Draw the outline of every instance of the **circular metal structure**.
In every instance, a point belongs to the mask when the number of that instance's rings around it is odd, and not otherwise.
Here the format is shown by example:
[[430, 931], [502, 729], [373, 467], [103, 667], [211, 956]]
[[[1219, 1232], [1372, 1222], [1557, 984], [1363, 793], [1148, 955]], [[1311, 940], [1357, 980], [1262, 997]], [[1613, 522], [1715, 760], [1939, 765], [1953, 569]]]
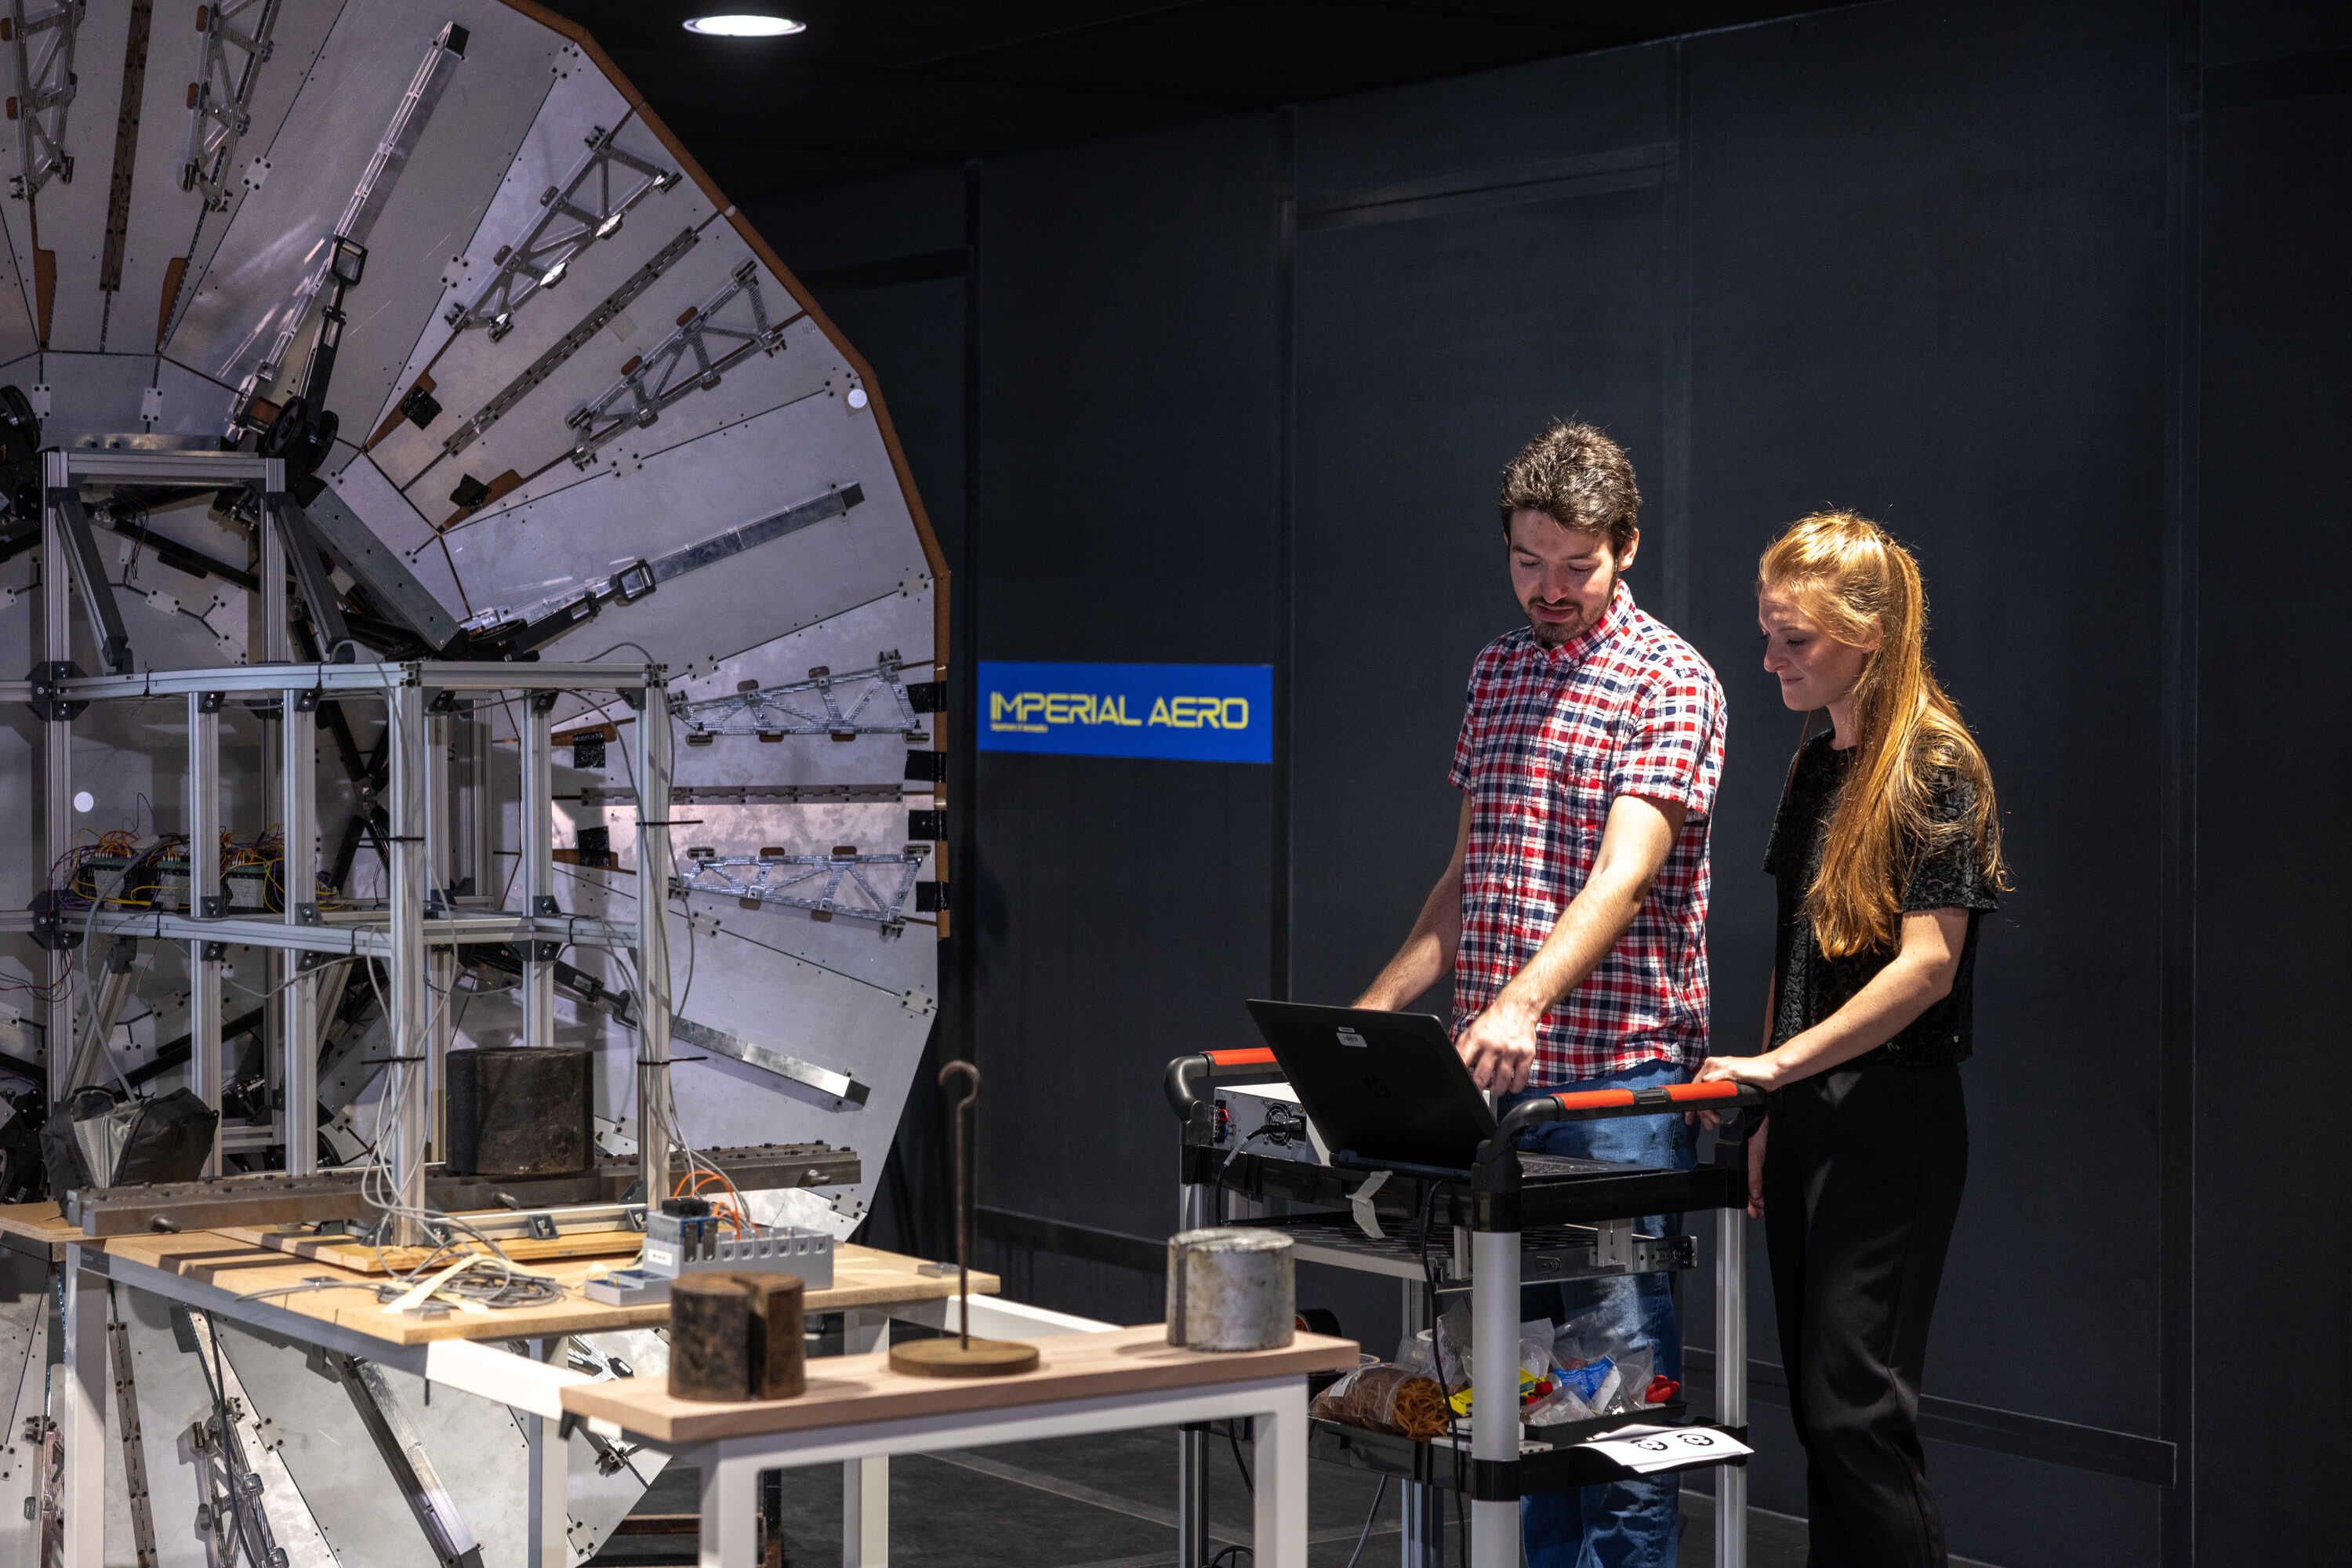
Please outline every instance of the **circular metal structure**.
[[[777, 258], [583, 32], [525, 0], [0, 0], [11, 111], [0, 129], [0, 640], [26, 677], [0, 727], [0, 798], [16, 804], [0, 864], [0, 1065], [38, 1091], [55, 1020], [104, 1016], [100, 1076], [163, 1090], [189, 1074], [189, 942], [45, 951], [32, 905], [83, 868], [93, 884], [190, 828], [190, 698], [92, 703], [71, 721], [69, 793], [54, 787], [41, 665], [140, 672], [278, 660], [610, 660], [666, 666], [675, 731], [669, 885], [638, 885], [634, 712], [572, 694], [552, 699], [553, 798], [529, 801], [518, 756], [534, 719], [527, 697], [434, 713], [436, 794], [451, 825], [433, 889], [445, 910], [522, 910], [524, 859], [551, 849], [555, 912], [632, 923], [640, 898], [662, 899], [670, 959], [677, 1129], [698, 1147], [823, 1142], [857, 1152], [863, 1183], [751, 1196], [757, 1215], [845, 1234], [862, 1218], [935, 1014], [942, 885], [938, 695], [947, 610], [944, 568], [870, 372]], [[363, 905], [385, 895], [392, 829], [383, 702], [320, 700], [312, 750], [281, 743], [279, 718], [233, 700], [221, 710], [218, 814], [233, 909]], [[298, 1563], [434, 1562], [339, 1392], [283, 1345], [227, 1331], [226, 1361], [279, 1539]], [[444, 1501], [496, 1561], [520, 1561], [522, 1452], [509, 1413], [475, 1400], [422, 1402], [401, 1373], [367, 1396], [404, 1401], [445, 1478]], [[610, 1153], [631, 1150], [638, 1047], [625, 963], [583, 945], [553, 955], [554, 1042], [595, 1053], [596, 1138]], [[286, 958], [235, 947], [226, 953], [229, 1163], [278, 1163], [285, 1112], [270, 1107]], [[387, 1034], [364, 963], [320, 978], [320, 1159], [366, 1159]], [[76, 480], [80, 531], [43, 540], [62, 464], [218, 455], [224, 447], [282, 459], [299, 516], [274, 523], [225, 486]], [[125, 1559], [200, 1563], [217, 1507], [203, 1471], [150, 1441], [142, 1497], [109, 1512]], [[153, 1435], [184, 1430], [214, 1398], [160, 1302], [125, 1298], [117, 1354]], [[516, 952], [461, 947], [430, 982], [463, 1049], [523, 1038]], [[575, 1439], [568, 1517], [574, 1560], [592, 1554], [662, 1462]], [[0, 1413], [16, 1431], [44, 1409], [39, 1289], [0, 1309]], [[278, 771], [316, 763], [318, 828], [276, 843]], [[660, 1375], [661, 1341], [640, 1331], [572, 1345], [571, 1357]], [[272, 625], [263, 574], [290, 568], [299, 616]], [[0, 1506], [0, 1554], [30, 1556], [38, 1529]], [[169, 900], [150, 858], [117, 904]], [[0, 1472], [13, 1499], [43, 1484], [34, 1458]]]
[[[775, 255], [583, 32], [534, 5], [495, 0], [236, 0], [209, 5], [16, 5], [0, 55], [19, 112], [0, 127], [12, 197], [0, 203], [0, 383], [20, 388], [42, 447], [77, 452], [243, 450], [284, 457], [310, 531], [290, 552], [300, 604], [286, 658], [652, 660], [667, 667], [677, 734], [668, 916], [679, 1130], [698, 1146], [825, 1141], [863, 1156], [865, 1184], [792, 1200], [791, 1218], [844, 1233], [864, 1211], [935, 1012], [941, 885], [937, 692], [947, 597], [941, 562], [870, 373]], [[519, 908], [518, 844], [552, 842], [560, 912], [635, 919], [633, 714], [564, 695], [550, 715], [558, 767], [544, 820], [526, 820], [515, 762], [527, 704], [504, 698], [447, 714], [457, 841], [444, 889], [459, 907]], [[184, 668], [269, 658], [256, 588], [264, 528], [223, 491], [123, 485], [81, 491], [116, 626], [74, 600], [72, 661], [84, 672]], [[184, 828], [179, 710], [170, 704], [95, 705], [73, 724], [74, 827], [141, 845]], [[323, 900], [380, 896], [387, 833], [380, 707], [326, 701], [318, 735], [319, 835], [278, 861], [292, 889], [314, 855]], [[629, 1149], [635, 1042], [625, 967], [583, 947], [561, 955], [556, 1040], [598, 1049], [600, 1140]], [[185, 960], [163, 942], [142, 951], [110, 1046], [117, 1070], [167, 1085], [185, 1034]], [[331, 1157], [361, 1150], [373, 1022], [362, 982], [330, 1014], [320, 1117]], [[223, 828], [268, 852], [273, 725], [232, 705], [223, 721]], [[40, 521], [22, 506], [0, 523], [0, 635], [29, 670], [44, 649]], [[447, 983], [461, 1046], [514, 1044], [522, 1015], [495, 956], [470, 952]], [[12, 915], [0, 980], [0, 1053], [37, 1057], [45, 962]], [[37, 817], [25, 813], [0, 878], [0, 908], [23, 911], [51, 881]], [[40, 798], [39, 721], [18, 707], [0, 731], [0, 795]], [[258, 958], [231, 953], [227, 1012], [234, 1026], [269, 989]]]

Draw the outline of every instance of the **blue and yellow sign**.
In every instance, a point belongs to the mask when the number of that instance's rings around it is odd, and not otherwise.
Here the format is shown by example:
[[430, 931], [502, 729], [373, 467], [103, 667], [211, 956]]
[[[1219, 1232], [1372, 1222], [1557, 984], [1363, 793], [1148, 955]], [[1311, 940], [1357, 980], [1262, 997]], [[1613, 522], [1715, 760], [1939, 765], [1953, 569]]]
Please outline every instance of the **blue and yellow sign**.
[[979, 664], [978, 743], [982, 751], [1264, 763], [1272, 763], [1272, 668], [1267, 666], [1055, 663], [982, 660]]

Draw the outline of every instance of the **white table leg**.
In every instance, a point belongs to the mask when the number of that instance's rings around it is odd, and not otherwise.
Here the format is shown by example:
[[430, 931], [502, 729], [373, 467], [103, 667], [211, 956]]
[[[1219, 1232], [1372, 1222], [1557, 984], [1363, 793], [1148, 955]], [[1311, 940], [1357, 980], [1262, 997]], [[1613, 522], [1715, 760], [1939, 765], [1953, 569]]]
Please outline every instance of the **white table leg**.
[[[560, 1435], [560, 1423], [541, 1415], [525, 1416], [528, 1450], [527, 1526], [527, 1562], [530, 1568], [569, 1568], [569, 1531], [568, 1493], [570, 1442]], [[555, 1359], [559, 1340], [541, 1337], [530, 1342], [532, 1358], [544, 1363]]]
[[759, 1477], [757, 1459], [729, 1459], [721, 1444], [704, 1448], [700, 1454], [700, 1512], [698, 1568], [756, 1568]]
[[105, 1279], [83, 1270], [84, 1247], [69, 1244], [65, 1257], [64, 1381], [56, 1415], [63, 1454], [62, 1514], [65, 1568], [103, 1568], [105, 1447], [105, 1393], [108, 1377], [107, 1289]]
[[[843, 1464], [843, 1568], [887, 1568], [889, 1545], [889, 1459], [884, 1456], [848, 1460]], [[881, 1312], [845, 1312], [845, 1353], [865, 1353], [887, 1347], [889, 1318]]]
[[1303, 1568], [1307, 1561], [1307, 1402], [1303, 1380], [1294, 1380], [1276, 1398], [1269, 1413], [1254, 1415], [1255, 1482], [1254, 1562], [1266, 1568]]

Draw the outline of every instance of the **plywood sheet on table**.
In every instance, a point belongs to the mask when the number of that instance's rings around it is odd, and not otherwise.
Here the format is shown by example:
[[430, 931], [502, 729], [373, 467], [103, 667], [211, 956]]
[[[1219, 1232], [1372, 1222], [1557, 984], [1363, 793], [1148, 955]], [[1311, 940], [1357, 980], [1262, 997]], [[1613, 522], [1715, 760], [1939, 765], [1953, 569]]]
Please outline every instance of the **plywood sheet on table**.
[[[268, 1250], [330, 1264], [360, 1273], [379, 1274], [413, 1270], [435, 1258], [454, 1262], [454, 1253], [427, 1247], [379, 1248], [344, 1235], [321, 1235], [304, 1226], [265, 1227], [222, 1227], [217, 1234]], [[634, 1258], [642, 1247], [643, 1234], [633, 1230], [576, 1232], [550, 1237], [515, 1237], [500, 1238], [499, 1245], [509, 1260], [536, 1268], [551, 1261], [577, 1258]], [[489, 1255], [488, 1245], [458, 1234], [451, 1245], [462, 1250]]]
[[1353, 1342], [1304, 1333], [1281, 1351], [1202, 1353], [1169, 1346], [1164, 1324], [1100, 1332], [1058, 1335], [1037, 1341], [1042, 1364], [1034, 1372], [1014, 1376], [969, 1380], [916, 1377], [891, 1372], [885, 1352], [810, 1360], [805, 1394], [793, 1400], [705, 1403], [671, 1398], [662, 1379], [636, 1379], [578, 1384], [562, 1389], [562, 1407], [571, 1414], [610, 1420], [632, 1434], [665, 1443], [684, 1443], [939, 1415], [1081, 1398], [1113, 1397], [1268, 1378], [1350, 1370], [1359, 1363], [1359, 1347]]
[[58, 1204], [48, 1199], [28, 1203], [0, 1205], [0, 1234], [19, 1239], [56, 1247], [73, 1242], [89, 1240], [65, 1219]]
[[[111, 1237], [105, 1245], [107, 1254], [247, 1297], [263, 1297], [289, 1312], [402, 1346], [456, 1340], [498, 1340], [591, 1332], [667, 1322], [667, 1305], [618, 1307], [590, 1300], [582, 1291], [592, 1273], [608, 1271], [612, 1265], [583, 1260], [556, 1261], [534, 1268], [565, 1288], [564, 1299], [544, 1306], [472, 1312], [456, 1310], [430, 1321], [386, 1312], [373, 1296], [381, 1279], [254, 1247], [218, 1233], [198, 1232], [172, 1236]], [[808, 1294], [805, 1310], [815, 1312], [866, 1307], [894, 1307], [943, 1299], [954, 1293], [954, 1278], [921, 1274], [918, 1259], [846, 1244], [836, 1248], [835, 1287]], [[995, 1277], [975, 1272], [971, 1277], [974, 1294], [994, 1294], [1000, 1286]], [[349, 1288], [296, 1291], [288, 1289], [324, 1279]]]

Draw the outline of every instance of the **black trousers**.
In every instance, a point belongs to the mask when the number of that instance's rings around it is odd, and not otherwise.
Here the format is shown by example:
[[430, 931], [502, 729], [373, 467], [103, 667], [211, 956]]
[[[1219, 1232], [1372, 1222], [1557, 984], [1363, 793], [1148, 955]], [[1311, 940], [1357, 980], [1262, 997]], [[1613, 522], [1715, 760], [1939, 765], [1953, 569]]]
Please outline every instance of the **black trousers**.
[[1811, 1568], [1941, 1568], [1948, 1561], [1941, 1521], [1927, 1483], [1916, 1414], [1930, 1321], [1965, 1179], [1968, 1135], [1958, 1068], [1904, 1067], [1865, 1058], [1777, 1091], [1769, 1118], [1763, 1182], [1768, 1247], [1792, 1415], [1807, 1457]]

